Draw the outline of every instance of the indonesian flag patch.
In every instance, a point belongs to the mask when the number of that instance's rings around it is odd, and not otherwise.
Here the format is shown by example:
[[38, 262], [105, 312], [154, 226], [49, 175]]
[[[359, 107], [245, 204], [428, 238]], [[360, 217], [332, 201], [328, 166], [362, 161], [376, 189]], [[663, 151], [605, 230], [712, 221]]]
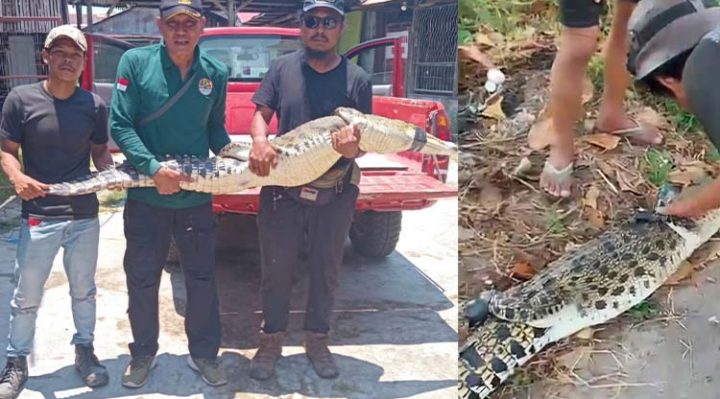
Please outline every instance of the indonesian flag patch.
[[121, 77], [117, 79], [116, 88], [121, 91], [125, 92], [129, 84], [129, 81], [125, 78]]

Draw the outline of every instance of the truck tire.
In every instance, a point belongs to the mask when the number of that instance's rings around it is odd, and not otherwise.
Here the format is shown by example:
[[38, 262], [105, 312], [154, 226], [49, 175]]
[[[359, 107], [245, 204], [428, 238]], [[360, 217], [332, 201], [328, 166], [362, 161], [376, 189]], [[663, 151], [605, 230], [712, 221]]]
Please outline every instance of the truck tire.
[[350, 230], [349, 234], [353, 248], [361, 255], [368, 258], [384, 258], [394, 251], [400, 235], [402, 218], [402, 212], [398, 211], [390, 212], [382, 212], [368, 211], [357, 214]]

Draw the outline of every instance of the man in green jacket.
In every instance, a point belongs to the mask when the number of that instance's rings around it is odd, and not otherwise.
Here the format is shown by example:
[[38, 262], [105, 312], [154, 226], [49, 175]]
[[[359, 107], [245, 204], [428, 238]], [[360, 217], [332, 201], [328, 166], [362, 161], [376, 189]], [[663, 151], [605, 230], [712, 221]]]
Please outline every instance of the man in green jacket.
[[[172, 236], [176, 243], [182, 259], [188, 300], [185, 318], [185, 328], [189, 343], [188, 363], [209, 385], [221, 385], [227, 382], [217, 359], [221, 336], [221, 330], [214, 272], [214, 222], [211, 204], [211, 195], [180, 190], [179, 183], [187, 176], [162, 166], [156, 157], [168, 154], [184, 154], [207, 157], [211, 149], [216, 154], [230, 141], [225, 128], [225, 106], [227, 79], [227, 69], [225, 65], [201, 52], [197, 44], [205, 24], [200, 0], [162, 0], [157, 24], [163, 36], [163, 43], [129, 50], [120, 59], [112, 101], [110, 119], [111, 135], [131, 164], [142, 173], [154, 177], [156, 188], [130, 188], [124, 214], [127, 247], [124, 260], [129, 300], [128, 312], [134, 341], [129, 346], [132, 359], [123, 376], [123, 385], [132, 388], [142, 387], [146, 382], [158, 350], [159, 323], [158, 318], [158, 291], [163, 268]], [[177, 101], [162, 112], [164, 104], [179, 93]]]

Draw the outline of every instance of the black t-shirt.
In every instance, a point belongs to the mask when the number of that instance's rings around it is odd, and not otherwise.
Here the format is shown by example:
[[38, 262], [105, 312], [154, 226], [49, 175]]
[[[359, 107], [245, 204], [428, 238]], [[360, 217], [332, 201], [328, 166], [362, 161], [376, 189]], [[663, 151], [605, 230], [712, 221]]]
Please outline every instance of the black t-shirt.
[[338, 66], [326, 73], [318, 73], [305, 62], [304, 49], [278, 58], [271, 65], [259, 88], [251, 100], [256, 104], [266, 106], [276, 111], [279, 124], [278, 135], [283, 134], [306, 122], [322, 117], [331, 115], [336, 107], [351, 107], [368, 114], [372, 112], [372, 87], [369, 75], [360, 67], [343, 57]]
[[682, 82], [690, 110], [704, 128], [709, 138], [716, 148], [720, 150], [720, 92], [716, 77], [720, 63], [720, 27], [702, 37], [688, 58], [682, 73]]
[[[79, 87], [70, 98], [63, 100], [55, 99], [43, 88], [43, 82], [15, 87], [9, 94], [4, 103], [0, 120], [0, 137], [20, 144], [25, 174], [43, 183], [50, 184], [68, 181], [79, 178], [90, 173], [90, 142], [101, 145], [108, 141], [107, 110], [102, 98]], [[95, 217], [98, 212], [98, 201], [95, 194], [65, 197], [49, 195], [22, 202], [22, 216], [34, 215], [46, 217], [71, 218], [77, 219]]]

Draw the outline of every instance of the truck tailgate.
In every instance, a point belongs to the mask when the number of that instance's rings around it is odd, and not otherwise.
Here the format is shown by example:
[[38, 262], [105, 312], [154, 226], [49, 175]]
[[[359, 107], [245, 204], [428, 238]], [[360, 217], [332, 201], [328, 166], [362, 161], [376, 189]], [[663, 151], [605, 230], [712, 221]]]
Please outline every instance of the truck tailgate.
[[[418, 170], [418, 163], [397, 155], [367, 154], [357, 160], [362, 170], [362, 176], [360, 184], [360, 194], [355, 209], [364, 210], [389, 211], [422, 209], [431, 205], [438, 199], [457, 196], [457, 188], [446, 184]], [[254, 188], [237, 193], [224, 195], [217, 195], [213, 197], [213, 205], [216, 212], [247, 213], [257, 213], [259, 188]]]

